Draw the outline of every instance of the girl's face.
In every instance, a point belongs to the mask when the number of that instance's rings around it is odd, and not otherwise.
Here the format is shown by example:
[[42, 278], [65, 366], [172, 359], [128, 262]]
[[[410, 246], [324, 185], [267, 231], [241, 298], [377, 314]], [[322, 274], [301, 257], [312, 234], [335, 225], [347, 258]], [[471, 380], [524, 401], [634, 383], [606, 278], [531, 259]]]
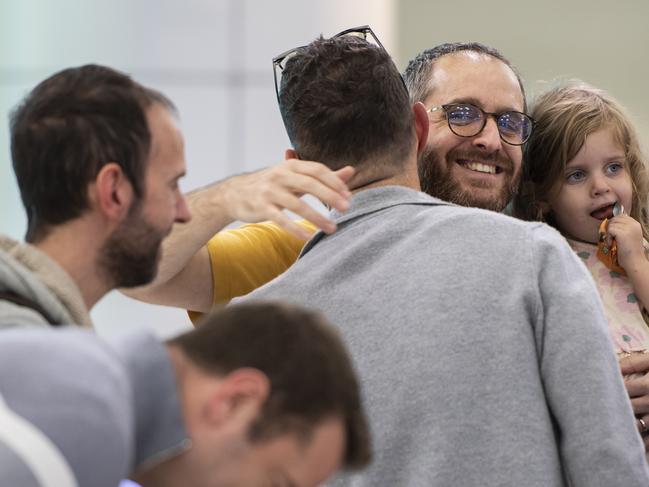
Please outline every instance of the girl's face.
[[559, 184], [559, 190], [548, 200], [558, 228], [565, 236], [593, 243], [597, 243], [599, 226], [604, 218], [612, 218], [614, 204], [619, 201], [628, 215], [631, 211], [632, 199], [632, 184], [623, 149], [615, 140], [613, 130], [609, 128], [604, 128], [588, 135], [583, 146], [574, 158], [568, 162]]

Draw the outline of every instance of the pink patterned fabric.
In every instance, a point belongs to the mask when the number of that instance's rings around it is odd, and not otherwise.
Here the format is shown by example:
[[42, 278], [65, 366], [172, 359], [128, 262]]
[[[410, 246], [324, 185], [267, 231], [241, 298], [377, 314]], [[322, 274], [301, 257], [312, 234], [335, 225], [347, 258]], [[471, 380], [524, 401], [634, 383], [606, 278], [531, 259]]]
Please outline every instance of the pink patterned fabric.
[[625, 353], [649, 350], [649, 327], [643, 318], [641, 306], [627, 277], [609, 270], [596, 256], [597, 245], [572, 240], [568, 240], [569, 244], [585, 264], [593, 276], [600, 295], [609, 324], [609, 332], [617, 353]]

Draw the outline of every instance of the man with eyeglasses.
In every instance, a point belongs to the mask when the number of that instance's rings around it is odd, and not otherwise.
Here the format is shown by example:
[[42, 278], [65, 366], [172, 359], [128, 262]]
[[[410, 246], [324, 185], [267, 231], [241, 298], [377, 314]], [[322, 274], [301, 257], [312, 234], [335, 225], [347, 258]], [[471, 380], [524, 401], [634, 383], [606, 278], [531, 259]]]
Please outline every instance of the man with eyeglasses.
[[[320, 310], [339, 326], [358, 368], [376, 446], [376, 460], [365, 473], [336, 479], [334, 486], [451, 486], [572, 487], [647, 486], [649, 477], [643, 451], [610, 342], [597, 292], [588, 273], [560, 235], [546, 225], [516, 220], [494, 212], [454, 205], [419, 192], [418, 159], [425, 147], [431, 125], [430, 105], [412, 104], [396, 68], [382, 47], [345, 35], [316, 41], [286, 54], [278, 95], [282, 116], [295, 153], [311, 160], [320, 160], [333, 170], [349, 162], [357, 171], [349, 184], [355, 187], [349, 211], [331, 213], [339, 230], [329, 236], [320, 231], [307, 243], [296, 263], [279, 278], [239, 300], [244, 302], [279, 298]], [[499, 133], [513, 141], [516, 124], [505, 124], [501, 111], [509, 106], [485, 105], [508, 130]], [[461, 156], [477, 158], [479, 152], [468, 144]], [[500, 138], [491, 115], [485, 126]], [[494, 163], [486, 159], [468, 165]]]
[[[494, 49], [479, 43], [446, 43], [423, 52], [410, 62], [403, 76], [413, 103], [422, 102], [428, 111], [430, 129], [425, 151], [420, 155], [419, 176], [423, 192], [458, 205], [502, 211], [510, 201], [519, 179], [522, 159], [522, 146], [533, 130], [533, 120], [525, 114], [526, 106], [524, 88], [520, 78], [507, 59]], [[268, 222], [246, 226], [214, 234], [208, 232], [214, 225], [210, 218], [210, 197], [217, 187], [208, 188], [189, 196], [189, 202], [195, 216], [193, 221], [185, 226], [185, 230], [172, 233], [165, 243], [166, 254], [174, 257], [164, 261], [157, 279], [152, 285], [130, 293], [133, 297], [154, 303], [177, 306], [199, 312], [207, 312], [215, 305], [246, 294], [284, 272], [297, 258], [305, 242], [317, 228], [307, 220], [294, 222], [291, 228]], [[199, 315], [190, 312], [193, 320]], [[292, 151], [287, 151], [287, 157], [293, 156]]]
[[404, 74], [412, 103], [421, 102], [427, 107], [431, 124], [426, 149], [420, 158], [419, 173], [423, 191], [431, 195], [460, 205], [502, 211], [511, 200], [519, 180], [522, 160], [522, 146], [530, 136], [534, 125], [533, 120], [525, 114], [526, 106], [524, 88], [520, 78], [506, 58], [496, 50], [478, 43], [450, 43], [440, 45], [423, 52], [410, 62]]

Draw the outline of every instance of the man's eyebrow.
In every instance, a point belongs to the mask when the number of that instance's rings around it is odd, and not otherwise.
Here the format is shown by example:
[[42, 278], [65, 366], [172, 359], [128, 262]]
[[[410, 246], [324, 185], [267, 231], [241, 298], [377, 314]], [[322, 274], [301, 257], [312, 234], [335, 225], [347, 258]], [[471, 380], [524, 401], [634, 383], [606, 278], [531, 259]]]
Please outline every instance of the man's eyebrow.
[[483, 109], [482, 104], [477, 98], [471, 97], [458, 97], [450, 100], [449, 102], [445, 103], [446, 104], [471, 104], [479, 107]]
[[[453, 98], [450, 102], [444, 103], [445, 105], [452, 104], [469, 104], [474, 105], [484, 110], [484, 106], [480, 100], [474, 97], [467, 96], [465, 97], [461, 97]], [[505, 112], [514, 111], [522, 112], [524, 109], [518, 109], [514, 107], [499, 107], [494, 113], [501, 113]]]

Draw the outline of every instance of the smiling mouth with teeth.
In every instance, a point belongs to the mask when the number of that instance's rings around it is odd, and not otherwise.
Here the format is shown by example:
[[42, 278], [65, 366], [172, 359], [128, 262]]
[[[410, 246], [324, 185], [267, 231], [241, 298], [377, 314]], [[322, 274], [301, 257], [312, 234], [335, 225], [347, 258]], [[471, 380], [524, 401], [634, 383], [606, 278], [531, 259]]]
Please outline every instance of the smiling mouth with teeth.
[[502, 170], [499, 166], [485, 164], [477, 162], [472, 162], [458, 161], [458, 164], [467, 169], [477, 172], [491, 174], [497, 174], [502, 172]]

